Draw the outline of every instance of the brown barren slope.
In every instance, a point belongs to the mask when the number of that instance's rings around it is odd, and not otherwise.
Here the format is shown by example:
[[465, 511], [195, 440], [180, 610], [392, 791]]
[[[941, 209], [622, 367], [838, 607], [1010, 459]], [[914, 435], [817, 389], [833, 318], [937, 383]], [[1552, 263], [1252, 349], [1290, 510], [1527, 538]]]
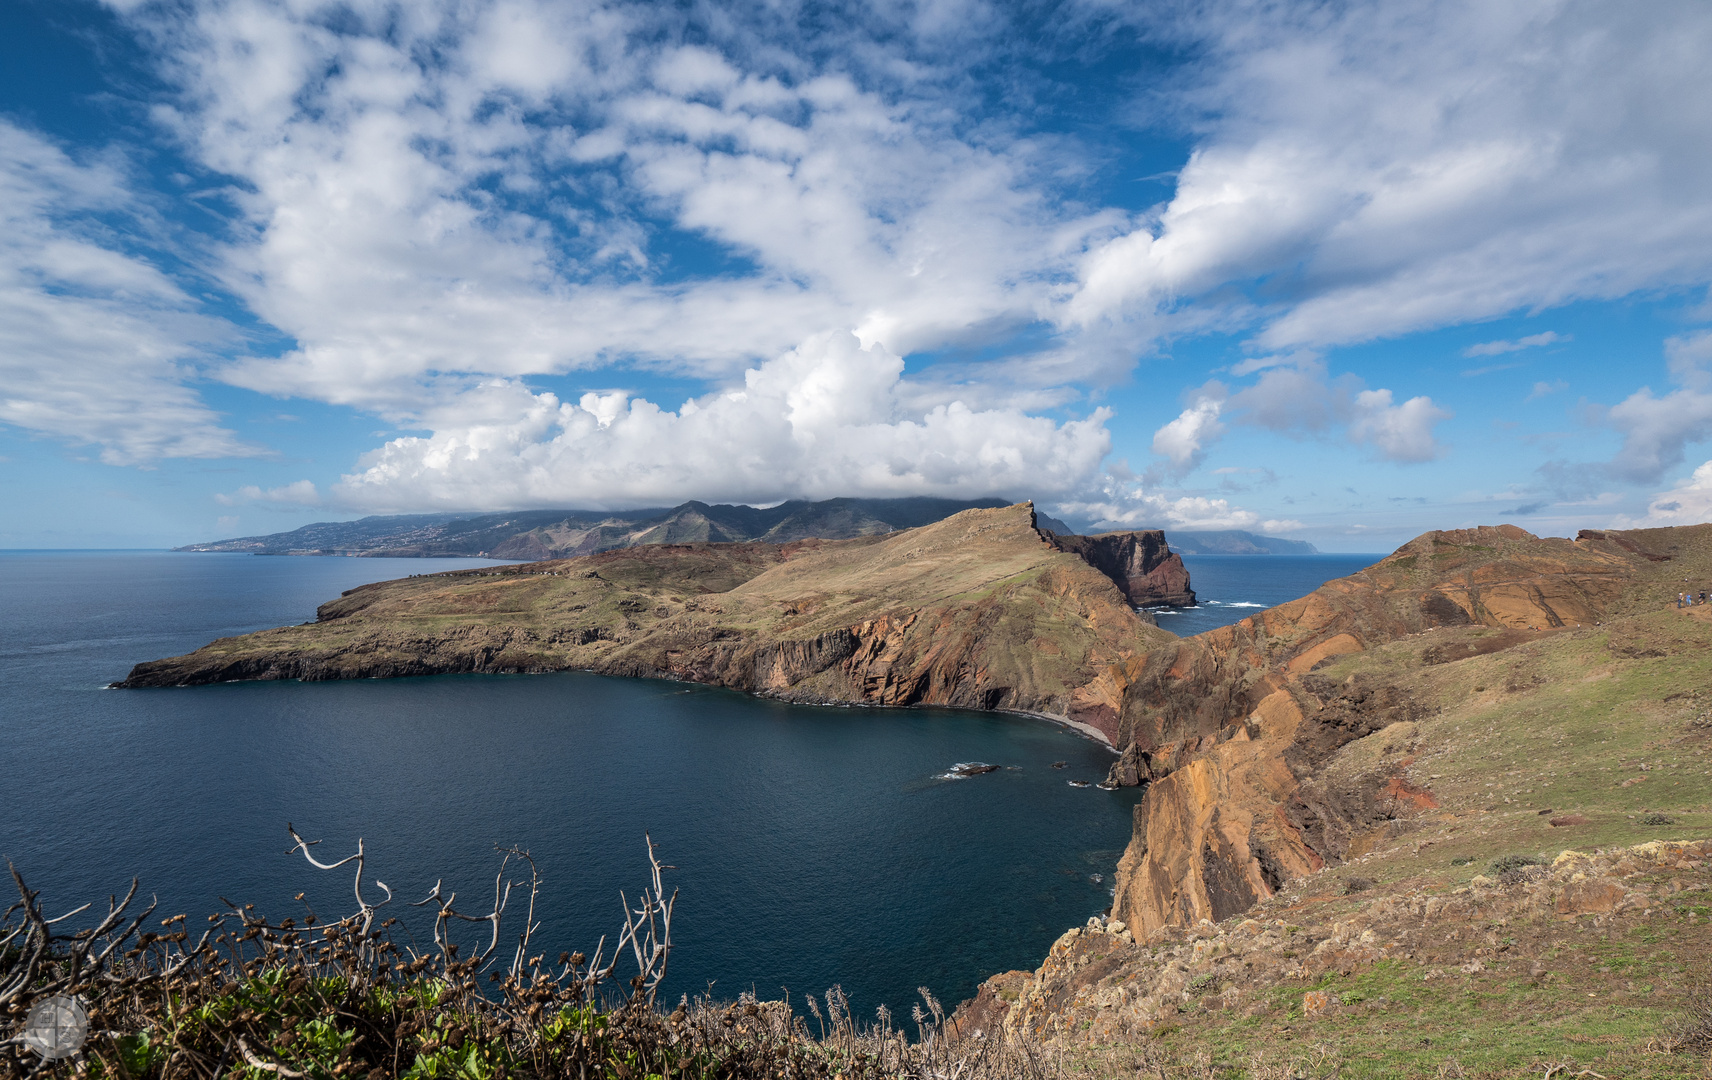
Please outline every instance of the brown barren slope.
[[1234, 625], [1158, 647], [1113, 666], [1091, 691], [1122, 704], [1113, 724], [1124, 752], [1112, 775], [1118, 783], [1150, 785], [1136, 812], [1135, 834], [1120, 866], [1115, 914], [1139, 933], [1231, 917], [1276, 892], [1286, 882], [1360, 852], [1399, 801], [1430, 803], [1431, 793], [1369, 777], [1367, 786], [1330, 788], [1317, 777], [1322, 765], [1344, 744], [1432, 708], [1407, 687], [1366, 672], [1334, 681], [1315, 672], [1388, 643], [1418, 638], [1434, 663], [1489, 653], [1635, 611], [1667, 605], [1684, 574], [1705, 581], [1712, 526], [1624, 533], [1583, 532], [1576, 540], [1537, 538], [1513, 525], [1424, 534], [1373, 567]]
[[1119, 711], [1099, 673], [1171, 638], [1134, 612], [1112, 579], [1036, 532], [1031, 503], [969, 511], [923, 527], [880, 536], [790, 543], [656, 545], [528, 565], [428, 575], [364, 586], [320, 607], [318, 622], [220, 640], [185, 656], [138, 664], [121, 687], [160, 687], [252, 679], [344, 679], [462, 672], [538, 672], [571, 669], [704, 682], [798, 701], [947, 706], [1023, 711], [1074, 722], [1110, 742]]
[[[962, 1030], [1034, 1032], [1084, 1056], [1095, 1074], [1158, 1076], [1147, 1056], [1175, 1058], [1174, 1076], [1508, 1077], [1579, 1076], [1658, 1078], [1708, 1075], [1707, 1043], [1683, 1039], [1683, 1009], [1710, 1002], [1704, 976], [1712, 967], [1712, 633], [1712, 605], [1676, 609], [1671, 595], [1712, 575], [1712, 529], [1638, 537], [1672, 561], [1639, 565], [1596, 625], [1537, 631], [1475, 624], [1444, 626], [1337, 656], [1289, 687], [1326, 704], [1301, 723], [1371, 731], [1328, 753], [1284, 760], [1297, 786], [1280, 811], [1292, 821], [1318, 815], [1303, 836], [1325, 865], [1285, 879], [1273, 895], [1220, 921], [1141, 928], [1114, 917], [1064, 936], [1037, 971], [996, 975], [960, 1013]], [[1265, 748], [1266, 737], [1190, 753], [1215, 781], [1231, 769], [1227, 748]], [[1259, 806], [1207, 805], [1212, 826]]]

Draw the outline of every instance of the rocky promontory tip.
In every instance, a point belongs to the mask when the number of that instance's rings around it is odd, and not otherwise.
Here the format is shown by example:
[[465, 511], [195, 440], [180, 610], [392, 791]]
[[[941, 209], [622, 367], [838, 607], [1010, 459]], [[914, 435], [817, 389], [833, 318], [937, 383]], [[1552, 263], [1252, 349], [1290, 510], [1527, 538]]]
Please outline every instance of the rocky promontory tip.
[[1196, 599], [1187, 570], [1179, 556], [1171, 551], [1163, 530], [1143, 530], [1106, 533], [1088, 536], [1045, 534], [1059, 550], [1075, 553], [1114, 581], [1132, 605], [1139, 607], [1154, 606], [1184, 607], [1195, 605]]
[[1086, 688], [1112, 664], [1171, 638], [1134, 611], [1123, 572], [1142, 578], [1159, 568], [1144, 556], [1164, 547], [1119, 540], [1113, 549], [1144, 554], [1107, 570], [1046, 540], [1029, 502], [1006, 507], [968, 510], [918, 528], [840, 540], [803, 539], [789, 543], [704, 543], [643, 545], [575, 558], [419, 576], [362, 587], [320, 607], [317, 623], [223, 639], [185, 656], [138, 664], [120, 687], [160, 687], [255, 679], [324, 680], [452, 673], [519, 673], [579, 669], [615, 675], [672, 678], [740, 689], [793, 701], [1012, 710], [1054, 718], [1109, 743], [1116, 711]]

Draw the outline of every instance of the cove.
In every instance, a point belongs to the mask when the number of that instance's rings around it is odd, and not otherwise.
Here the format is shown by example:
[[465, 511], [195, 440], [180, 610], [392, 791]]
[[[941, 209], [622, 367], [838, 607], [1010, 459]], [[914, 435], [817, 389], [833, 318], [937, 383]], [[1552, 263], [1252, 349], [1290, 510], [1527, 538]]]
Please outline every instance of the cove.
[[[670, 992], [816, 993], [840, 983], [864, 1014], [881, 1003], [905, 1012], [919, 984], [952, 1005], [993, 972], [1035, 965], [1061, 931], [1104, 909], [1138, 792], [1069, 787], [1068, 780], [1099, 780], [1112, 760], [1107, 749], [1040, 720], [979, 713], [803, 707], [682, 684], [585, 675], [465, 676], [323, 684], [263, 683], [152, 691], [99, 690], [135, 660], [194, 646], [222, 634], [313, 617], [313, 604], [363, 581], [458, 565], [450, 560], [271, 559], [182, 555], [9, 553], [0, 557], [0, 726], [10, 778], [0, 798], [0, 851], [61, 909], [122, 889], [134, 872], [169, 914], [215, 912], [221, 895], [285, 916], [301, 890], [323, 915], [347, 911], [351, 882], [287, 856], [286, 820], [337, 858], [366, 838], [373, 874], [393, 887], [400, 907], [442, 880], [467, 912], [485, 913], [498, 863], [494, 844], [528, 847], [545, 875], [536, 943], [545, 951], [588, 949], [617, 926], [620, 888], [634, 892], [645, 872], [643, 832], [651, 833], [681, 892]], [[1006, 767], [968, 780], [941, 778], [952, 764], [977, 760]]]

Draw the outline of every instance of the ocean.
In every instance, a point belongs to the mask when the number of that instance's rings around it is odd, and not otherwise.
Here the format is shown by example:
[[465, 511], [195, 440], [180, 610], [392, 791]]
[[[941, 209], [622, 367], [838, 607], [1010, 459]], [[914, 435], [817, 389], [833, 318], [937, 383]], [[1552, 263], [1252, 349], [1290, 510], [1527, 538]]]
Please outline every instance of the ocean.
[[[280, 917], [302, 914], [297, 892], [325, 918], [352, 908], [350, 877], [315, 870], [289, 851], [288, 821], [330, 862], [364, 841], [372, 874], [392, 887], [406, 929], [425, 925], [407, 905], [441, 882], [467, 913], [487, 914], [503, 845], [528, 848], [544, 875], [535, 951], [590, 950], [620, 924], [620, 890], [632, 895], [646, 882], [645, 833], [653, 838], [680, 894], [668, 993], [818, 994], [839, 984], [863, 1014], [882, 1004], [906, 1013], [919, 985], [951, 1006], [995, 972], [1036, 965], [1059, 933], [1105, 908], [1138, 793], [1069, 785], [1103, 777], [1111, 752], [1067, 730], [1028, 718], [954, 711], [803, 707], [686, 684], [587, 675], [461, 676], [337, 683], [268, 683], [141, 691], [104, 690], [138, 661], [187, 651], [220, 636], [313, 619], [315, 605], [365, 582], [486, 562], [282, 557], [151, 552], [0, 552], [0, 736], [7, 778], [0, 787], [0, 859], [12, 861], [54, 914], [125, 889], [134, 874], [161, 914], [211, 915], [224, 897]], [[1186, 560], [1206, 606], [1159, 620], [1174, 629], [1308, 591], [1352, 560], [1196, 556]], [[956, 780], [946, 770], [972, 760], [1004, 766], [997, 772]]]
[[1381, 554], [1322, 554], [1305, 556], [1263, 555], [1181, 555], [1198, 600], [1193, 608], [1151, 610], [1161, 627], [1181, 637], [1191, 636], [1238, 621], [1267, 608], [1304, 596], [1329, 580], [1352, 575], [1385, 557]]

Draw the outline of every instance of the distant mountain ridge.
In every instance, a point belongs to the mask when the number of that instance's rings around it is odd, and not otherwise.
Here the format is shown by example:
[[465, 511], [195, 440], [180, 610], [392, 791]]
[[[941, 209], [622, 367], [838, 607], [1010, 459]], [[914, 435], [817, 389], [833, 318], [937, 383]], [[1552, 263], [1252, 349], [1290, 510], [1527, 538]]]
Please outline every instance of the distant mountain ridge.
[[[925, 497], [889, 499], [840, 498], [816, 502], [793, 500], [768, 508], [689, 501], [677, 507], [625, 511], [577, 510], [539, 510], [477, 515], [462, 513], [373, 516], [354, 521], [313, 523], [293, 531], [189, 545], [174, 550], [193, 552], [235, 552], [278, 555], [326, 555], [372, 557], [481, 557], [532, 560], [573, 557], [646, 544], [762, 541], [779, 544], [808, 538], [841, 539], [881, 534], [931, 524], [968, 509], [991, 509], [1011, 504], [1006, 498], [959, 500]], [[1041, 515], [1042, 526], [1069, 533], [1063, 523]]]
[[1171, 549], [1178, 554], [1231, 554], [1252, 555], [1257, 554], [1302, 555], [1319, 554], [1318, 549], [1311, 543], [1261, 535], [1239, 530], [1195, 531], [1170, 530], [1169, 537]]

